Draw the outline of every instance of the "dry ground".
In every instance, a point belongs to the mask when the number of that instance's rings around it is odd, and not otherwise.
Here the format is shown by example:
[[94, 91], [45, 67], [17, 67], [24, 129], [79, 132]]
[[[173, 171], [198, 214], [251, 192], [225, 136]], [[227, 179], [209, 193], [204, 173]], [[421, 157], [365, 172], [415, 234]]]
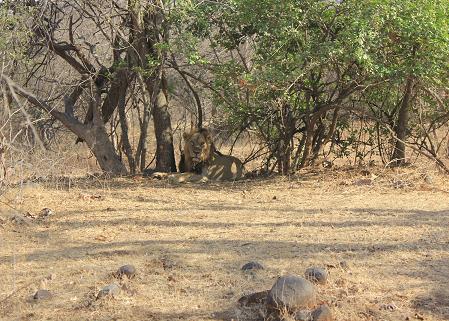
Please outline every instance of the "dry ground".
[[[356, 172], [329, 173], [310, 173], [288, 179], [280, 178], [217, 184], [177, 186], [144, 178], [104, 180], [86, 179], [69, 183], [30, 184], [12, 190], [0, 198], [22, 212], [38, 213], [44, 207], [52, 208], [54, 215], [43, 219], [31, 219], [29, 224], [20, 225], [9, 220], [14, 211], [2, 203], [0, 209], [0, 320], [251, 320], [252, 311], [237, 307], [237, 300], [245, 294], [270, 288], [278, 276], [287, 273], [302, 274], [309, 266], [324, 266], [330, 270], [329, 285], [319, 287], [320, 300], [329, 304], [337, 320], [449, 320], [449, 195], [445, 190], [444, 177], [435, 178], [432, 184], [425, 183], [421, 176], [410, 172], [382, 174], [371, 185], [352, 185], [363, 176]], [[138, 268], [137, 277], [128, 281], [123, 291], [115, 299], [93, 300], [98, 290], [115, 281], [111, 273], [127, 262]], [[265, 266], [265, 271], [245, 275], [240, 269], [243, 264], [255, 259]], [[39, 287], [48, 288], [55, 296], [47, 301], [33, 302], [32, 296]], [[347, 271], [339, 267], [339, 261], [346, 261], [350, 267]]]

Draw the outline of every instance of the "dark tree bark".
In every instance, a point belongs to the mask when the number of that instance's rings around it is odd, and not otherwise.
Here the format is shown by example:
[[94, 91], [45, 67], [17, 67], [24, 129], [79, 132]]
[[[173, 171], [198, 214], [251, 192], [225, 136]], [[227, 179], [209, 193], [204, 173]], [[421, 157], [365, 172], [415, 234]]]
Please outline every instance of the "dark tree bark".
[[405, 87], [404, 94], [399, 110], [397, 123], [394, 129], [395, 135], [397, 138], [391, 160], [396, 166], [400, 166], [405, 164], [405, 160], [406, 154], [404, 141], [406, 140], [408, 126], [409, 112], [410, 107], [412, 98], [413, 84], [413, 80], [411, 76], [407, 80]]
[[164, 172], [176, 172], [176, 165], [174, 153], [173, 138], [170, 115], [168, 111], [168, 103], [165, 91], [161, 89], [156, 98], [153, 108], [153, 112], [154, 128], [157, 142], [156, 161], [156, 170]]

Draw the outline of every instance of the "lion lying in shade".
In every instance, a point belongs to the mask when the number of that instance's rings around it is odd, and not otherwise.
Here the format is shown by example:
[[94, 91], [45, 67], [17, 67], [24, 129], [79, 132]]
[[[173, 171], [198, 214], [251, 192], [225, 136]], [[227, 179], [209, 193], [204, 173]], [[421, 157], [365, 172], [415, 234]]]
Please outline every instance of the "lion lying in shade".
[[237, 180], [243, 178], [244, 174], [244, 167], [241, 161], [237, 158], [232, 156], [224, 155], [217, 151], [211, 137], [209, 130], [200, 128], [184, 134], [184, 152], [179, 165], [180, 173], [169, 175], [169, 181], [174, 183], [191, 182], [204, 182], [209, 180], [222, 181]]

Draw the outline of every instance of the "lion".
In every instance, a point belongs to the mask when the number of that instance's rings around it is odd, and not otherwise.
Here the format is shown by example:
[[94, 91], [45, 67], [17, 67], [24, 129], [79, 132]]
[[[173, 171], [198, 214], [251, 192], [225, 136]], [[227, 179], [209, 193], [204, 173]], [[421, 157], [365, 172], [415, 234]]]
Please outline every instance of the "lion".
[[188, 181], [192, 182], [199, 181], [203, 182], [209, 180], [221, 181], [232, 180], [237, 180], [243, 178], [244, 174], [244, 167], [241, 161], [237, 157], [222, 154], [215, 148], [210, 131], [204, 128], [194, 130], [189, 133], [184, 133], [183, 137], [185, 141], [183, 153], [179, 166], [181, 174], [175, 174], [170, 177], [173, 182], [183, 182]]

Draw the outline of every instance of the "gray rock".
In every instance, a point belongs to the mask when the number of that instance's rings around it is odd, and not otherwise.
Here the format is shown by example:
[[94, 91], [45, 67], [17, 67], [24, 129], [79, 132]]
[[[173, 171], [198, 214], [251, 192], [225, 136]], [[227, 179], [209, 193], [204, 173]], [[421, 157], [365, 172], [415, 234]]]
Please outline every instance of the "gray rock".
[[107, 296], [111, 296], [114, 297], [119, 294], [121, 289], [120, 288], [117, 284], [111, 284], [101, 289], [97, 295], [97, 299], [100, 299]]
[[289, 311], [294, 312], [306, 308], [315, 304], [316, 296], [316, 290], [313, 284], [306, 279], [292, 275], [279, 277], [271, 289], [267, 297], [267, 307], [270, 309], [275, 309], [279, 310], [285, 308]]
[[43, 300], [51, 298], [52, 296], [51, 292], [49, 290], [41, 289], [40, 289], [34, 294], [33, 299], [36, 300]]
[[243, 265], [241, 269], [244, 271], [253, 270], [263, 270], [264, 268], [260, 263], [252, 261], [253, 262], [249, 262]]
[[333, 321], [333, 318], [332, 313], [330, 309], [327, 305], [321, 305], [321, 306], [312, 312], [312, 321]]
[[325, 269], [316, 267], [312, 267], [305, 270], [305, 278], [315, 283], [321, 284], [323, 285], [327, 283], [328, 276], [328, 272]]
[[125, 275], [126, 276], [130, 279], [134, 277], [136, 272], [136, 268], [132, 265], [128, 264], [129, 265], [124, 265], [119, 268], [116, 274], [120, 277]]

